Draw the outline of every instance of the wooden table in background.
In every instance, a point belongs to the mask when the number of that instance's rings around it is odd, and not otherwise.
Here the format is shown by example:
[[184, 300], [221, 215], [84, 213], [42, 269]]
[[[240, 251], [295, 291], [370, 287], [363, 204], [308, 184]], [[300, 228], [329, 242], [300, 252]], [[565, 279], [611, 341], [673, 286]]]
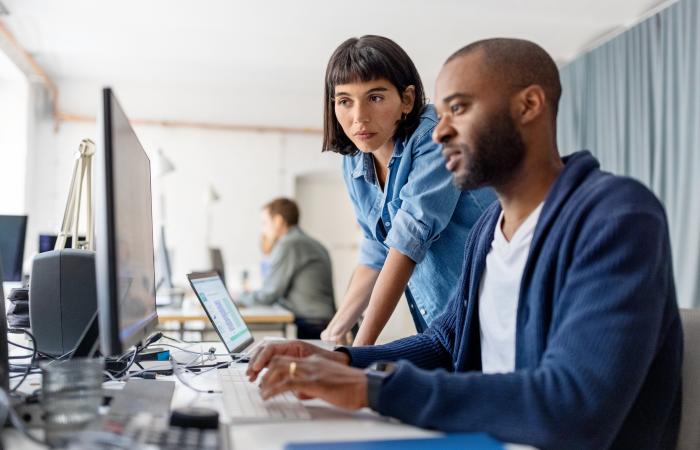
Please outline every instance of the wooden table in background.
[[[177, 322], [180, 335], [181, 338], [184, 332], [202, 332], [212, 330], [207, 315], [199, 303], [186, 297], [182, 307], [178, 308], [168, 307], [158, 307], [157, 311], [160, 325], [168, 322]], [[287, 326], [294, 323], [294, 315], [289, 311], [279, 306], [253, 306], [253, 307], [238, 308], [244, 320], [251, 330], [281, 331], [283, 336], [287, 338]], [[205, 329], [187, 329], [186, 324], [192, 322], [205, 323]], [[171, 331], [167, 329], [163, 331]]]

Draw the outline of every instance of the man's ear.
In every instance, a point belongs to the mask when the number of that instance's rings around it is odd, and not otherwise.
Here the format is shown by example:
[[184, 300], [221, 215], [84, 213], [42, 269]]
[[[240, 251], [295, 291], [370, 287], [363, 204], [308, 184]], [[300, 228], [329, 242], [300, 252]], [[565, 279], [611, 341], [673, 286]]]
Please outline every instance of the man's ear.
[[281, 214], [275, 214], [271, 218], [275, 228], [278, 229], [282, 229], [282, 228], [286, 227], [286, 223], [284, 219]]
[[415, 85], [410, 85], [406, 87], [401, 95], [402, 107], [402, 112], [405, 114], [409, 114], [413, 109], [415, 102]]
[[545, 114], [546, 106], [546, 94], [540, 85], [530, 85], [516, 94], [515, 101], [515, 119], [522, 125], [528, 124]]

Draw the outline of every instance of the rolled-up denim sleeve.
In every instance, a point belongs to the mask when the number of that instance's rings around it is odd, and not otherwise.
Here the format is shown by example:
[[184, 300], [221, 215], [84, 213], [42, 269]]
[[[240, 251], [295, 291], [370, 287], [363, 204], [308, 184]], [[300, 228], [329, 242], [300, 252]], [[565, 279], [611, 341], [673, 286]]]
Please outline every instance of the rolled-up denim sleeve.
[[410, 258], [416, 263], [420, 263], [424, 258], [431, 244], [448, 225], [452, 217], [461, 193], [453, 184], [450, 172], [446, 169], [440, 146], [432, 141], [429, 130], [418, 138], [411, 151], [414, 155], [413, 164], [408, 180], [399, 193], [400, 205], [392, 221], [392, 226], [388, 233], [385, 243]]
[[377, 271], [381, 271], [388, 254], [388, 249], [383, 245], [374, 239], [365, 237], [362, 241], [359, 254], [359, 264], [366, 266]]

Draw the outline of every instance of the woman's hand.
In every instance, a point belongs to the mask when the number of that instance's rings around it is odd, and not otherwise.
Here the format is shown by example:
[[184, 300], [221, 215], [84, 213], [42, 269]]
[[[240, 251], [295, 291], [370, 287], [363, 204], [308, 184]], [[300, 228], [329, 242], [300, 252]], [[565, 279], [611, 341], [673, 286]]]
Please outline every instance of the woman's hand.
[[324, 341], [328, 341], [338, 345], [350, 345], [352, 341], [351, 334], [349, 330], [344, 330], [331, 324], [327, 328], [321, 332], [320, 338]]

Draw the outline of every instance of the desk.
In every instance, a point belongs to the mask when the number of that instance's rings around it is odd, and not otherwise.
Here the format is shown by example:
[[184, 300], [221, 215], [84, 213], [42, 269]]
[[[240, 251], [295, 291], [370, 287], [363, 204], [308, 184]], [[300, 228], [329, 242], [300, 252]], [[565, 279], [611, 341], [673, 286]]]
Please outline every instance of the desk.
[[[289, 311], [277, 305], [271, 306], [259, 306], [240, 308], [239, 309], [244, 320], [252, 330], [274, 330], [281, 331], [284, 337], [287, 337], [287, 326], [294, 323], [295, 316]], [[181, 338], [184, 331], [204, 331], [202, 330], [188, 330], [185, 325], [191, 322], [203, 322], [208, 325], [209, 320], [205, 312], [198, 301], [187, 297], [183, 302], [183, 306], [179, 308], [165, 307], [158, 307], [157, 311], [160, 325], [167, 322], [177, 322]]]
[[[250, 449], [263, 450], [283, 450], [285, 443], [302, 441], [353, 440], [436, 437], [439, 433], [400, 423], [380, 416], [368, 409], [352, 412], [342, 411], [319, 400], [312, 400], [304, 402], [313, 414], [314, 420], [260, 424], [242, 424], [228, 425], [221, 394], [198, 394], [177, 381], [172, 406], [179, 407], [192, 404], [216, 409], [220, 412], [223, 426], [228, 426], [232, 450]], [[5, 431], [3, 438], [5, 448], [16, 450], [38, 450], [43, 448], [26, 439], [15, 429]], [[191, 374], [186, 375], [189, 383], [198, 388], [219, 389], [219, 382], [216, 374], [213, 370], [195, 377]], [[532, 447], [508, 444], [504, 447], [508, 450], [533, 450]], [[215, 346], [218, 351], [223, 351], [222, 343], [200, 343], [203, 348]], [[176, 350], [172, 355], [177, 359], [183, 358], [183, 354], [178, 355]], [[159, 377], [159, 379], [172, 379], [175, 377]], [[30, 392], [34, 388], [27, 386]]]

